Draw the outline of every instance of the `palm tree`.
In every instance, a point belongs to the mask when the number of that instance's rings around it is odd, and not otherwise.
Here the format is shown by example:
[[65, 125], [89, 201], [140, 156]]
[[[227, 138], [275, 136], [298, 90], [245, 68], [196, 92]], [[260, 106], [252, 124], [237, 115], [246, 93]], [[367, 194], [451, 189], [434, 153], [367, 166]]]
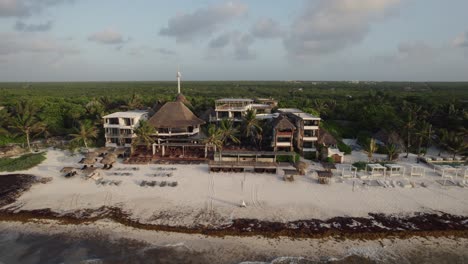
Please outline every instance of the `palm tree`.
[[135, 133], [137, 137], [133, 139], [131, 152], [133, 153], [134, 149], [134, 147], [138, 145], [139, 144], [143, 144], [148, 148], [155, 142], [152, 136], [156, 134], [157, 134], [157, 132], [154, 127], [149, 124], [146, 120], [141, 120], [138, 126], [134, 129], [134, 133]]
[[74, 127], [74, 129], [76, 133], [70, 134], [71, 138], [72, 136], [73, 138], [72, 142], [75, 143], [79, 144], [83, 144], [88, 151], [89, 149], [88, 144], [88, 140], [91, 140], [97, 138], [98, 132], [97, 128], [91, 123], [89, 122], [80, 122], [80, 124], [79, 128]]
[[211, 123], [208, 127], [206, 132], [207, 136], [204, 141], [205, 144], [208, 144], [213, 145], [221, 151], [223, 147], [223, 134], [221, 130], [214, 125], [212, 124]]
[[427, 140], [428, 144], [427, 142], [426, 147], [428, 147], [432, 132], [432, 125], [429, 123], [425, 121], [422, 121], [419, 126], [417, 131], [415, 133], [418, 139], [418, 158], [419, 158], [421, 154], [421, 150], [422, 146], [424, 140]]
[[229, 140], [230, 141], [236, 144], [237, 144], [241, 143], [238, 137], [238, 132], [239, 132], [238, 128], [234, 127], [234, 122], [230, 119], [222, 119], [220, 123], [220, 127], [219, 128], [222, 134], [222, 140], [224, 144]]
[[34, 105], [29, 101], [22, 101], [17, 103], [17, 104], [10, 119], [10, 127], [20, 132], [26, 136], [26, 140], [29, 151], [32, 152], [32, 149], [30, 143], [30, 139], [32, 136], [37, 135], [45, 131], [46, 127], [46, 123], [40, 122], [38, 115], [39, 109], [36, 105]]
[[143, 105], [141, 96], [138, 94], [134, 92], [133, 92], [131, 97], [124, 103], [126, 104], [122, 106], [122, 108], [127, 110], [138, 109], [142, 108]]
[[248, 110], [243, 118], [243, 136], [251, 139], [252, 143], [257, 144], [256, 140], [258, 136], [258, 134], [261, 134], [263, 130], [261, 126], [260, 122], [256, 117], [256, 111], [252, 109], [251, 109], [249, 110]]
[[394, 160], [396, 155], [398, 154], [398, 149], [396, 145], [392, 143], [385, 145], [387, 152], [389, 162], [390, 161]]
[[449, 152], [453, 154], [453, 159], [458, 154], [462, 154], [467, 152], [468, 150], [468, 143], [465, 142], [463, 137], [458, 135], [457, 134], [456, 132], [452, 131], [442, 130], [441, 143], [441, 145], [445, 147]]
[[374, 153], [376, 152], [377, 148], [376, 140], [374, 138], [370, 138], [368, 141], [368, 142], [365, 147], [364, 151], [367, 153], [369, 161], [370, 162], [372, 158]]
[[421, 106], [417, 106], [415, 105], [409, 104], [405, 101], [404, 101], [402, 109], [402, 111], [406, 113], [406, 117], [404, 122], [404, 126], [406, 134], [406, 158], [408, 158], [411, 145], [411, 136], [417, 121], [418, 113], [421, 109]]

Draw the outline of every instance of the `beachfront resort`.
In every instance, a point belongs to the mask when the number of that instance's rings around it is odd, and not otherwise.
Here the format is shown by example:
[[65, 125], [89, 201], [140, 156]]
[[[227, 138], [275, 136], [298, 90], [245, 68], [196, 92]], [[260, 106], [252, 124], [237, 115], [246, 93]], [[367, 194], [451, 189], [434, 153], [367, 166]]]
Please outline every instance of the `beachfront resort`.
[[[450, 154], [439, 149], [429, 149], [425, 155], [391, 152], [384, 154], [375, 153], [379, 145], [391, 144], [402, 152], [405, 143], [397, 134], [381, 132], [374, 134], [369, 146], [362, 146], [354, 139], [337, 138], [323, 127], [321, 117], [295, 108], [279, 107], [282, 103], [272, 98], [223, 98], [215, 100], [212, 107], [199, 116], [194, 114], [190, 102], [182, 93], [179, 73], [177, 73], [178, 89], [172, 100], [147, 109], [131, 109], [106, 114], [101, 118], [105, 146], [81, 148], [77, 153], [58, 148], [38, 149], [45, 154], [45, 160], [39, 165], [19, 173], [30, 174], [47, 180], [45, 184], [35, 185], [12, 204], [7, 205], [6, 210], [37, 210], [47, 208], [55, 212], [67, 213], [83, 210], [99, 210], [103, 208], [119, 208], [143, 223], [183, 226], [228, 224], [232, 219], [245, 218], [284, 222], [305, 219], [327, 219], [340, 216], [365, 217], [371, 213], [400, 214], [444, 212], [455, 215], [467, 215], [468, 171], [466, 156]], [[22, 152], [16, 147], [4, 148], [3, 155], [18, 155]], [[348, 147], [343, 149], [342, 142]]]

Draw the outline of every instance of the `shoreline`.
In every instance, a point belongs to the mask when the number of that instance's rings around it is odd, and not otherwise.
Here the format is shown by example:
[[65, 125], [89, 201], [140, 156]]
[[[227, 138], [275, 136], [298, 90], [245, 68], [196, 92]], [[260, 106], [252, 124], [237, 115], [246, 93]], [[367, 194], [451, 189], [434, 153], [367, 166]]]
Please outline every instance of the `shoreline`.
[[262, 221], [255, 219], [234, 219], [231, 224], [216, 226], [173, 226], [144, 223], [131, 218], [130, 214], [123, 212], [120, 208], [112, 207], [103, 207], [96, 210], [86, 209], [63, 214], [51, 211], [50, 209], [13, 211], [6, 209], [0, 211], [0, 222], [19, 222], [26, 223], [44, 220], [50, 220], [62, 225], [73, 225], [90, 224], [103, 220], [109, 220], [127, 227], [143, 230], [188, 234], [195, 234], [213, 237], [224, 237], [228, 236], [243, 237], [254, 237], [275, 238], [279, 237], [300, 238], [310, 238], [314, 239], [323, 238], [356, 239], [376, 240], [386, 238], [397, 238], [404, 239], [414, 237], [451, 237], [468, 238], [468, 217], [445, 214], [434, 214], [416, 213], [412, 216], [402, 217], [370, 214], [369, 218], [355, 217], [338, 217], [325, 220], [312, 219], [295, 221], [283, 223], [279, 222]]

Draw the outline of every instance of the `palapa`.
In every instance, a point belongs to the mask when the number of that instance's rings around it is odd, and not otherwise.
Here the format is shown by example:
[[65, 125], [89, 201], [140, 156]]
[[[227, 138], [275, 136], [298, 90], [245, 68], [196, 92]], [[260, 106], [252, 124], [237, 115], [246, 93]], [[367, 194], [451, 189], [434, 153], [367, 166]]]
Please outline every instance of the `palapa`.
[[106, 155], [100, 162], [101, 163], [105, 165], [110, 165], [114, 164], [117, 160], [117, 156], [116, 155], [111, 153], [111, 154]]
[[97, 152], [89, 152], [85, 154], [85, 158], [97, 158], [99, 156]]
[[90, 165], [94, 165], [96, 162], [96, 158], [85, 158], [80, 161], [81, 164]]
[[297, 161], [299, 162], [296, 162], [295, 166], [298, 171], [301, 175], [305, 175], [306, 173], [307, 167], [308, 169], [309, 164], [306, 164], [308, 163], [301, 161]]
[[76, 168], [72, 167], [65, 167], [60, 170], [61, 173], [65, 173], [67, 174], [77, 170]]
[[194, 115], [190, 109], [181, 101], [176, 101], [174, 102], [168, 102], [161, 107], [155, 115], [148, 120], [149, 124], [156, 128], [183, 128], [191, 126], [196, 126], [201, 125], [206, 123]]

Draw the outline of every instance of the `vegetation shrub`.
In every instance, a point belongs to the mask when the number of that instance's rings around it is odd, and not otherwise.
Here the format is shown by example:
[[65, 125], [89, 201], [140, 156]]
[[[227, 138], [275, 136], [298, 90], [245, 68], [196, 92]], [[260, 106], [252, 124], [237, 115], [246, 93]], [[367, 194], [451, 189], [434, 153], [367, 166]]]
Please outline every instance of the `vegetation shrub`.
[[29, 154], [26, 154], [20, 157], [16, 158], [0, 158], [0, 172], [9, 172], [25, 170], [32, 168], [38, 165], [43, 162], [46, 158], [44, 154], [45, 153], [33, 153]]
[[328, 163], [334, 163], [334, 159], [331, 157], [327, 157], [325, 161]]
[[353, 166], [357, 168], [358, 171], [365, 170], [367, 163], [368, 162], [359, 161], [361, 162], [356, 162], [352, 164]]
[[317, 156], [315, 152], [312, 152], [304, 154], [304, 158], [310, 160], [316, 160], [317, 158]]
[[345, 155], [347, 155], [351, 154], [352, 150], [352, 148], [341, 141], [338, 141], [338, 142], [337, 146], [340, 151], [345, 153]]

